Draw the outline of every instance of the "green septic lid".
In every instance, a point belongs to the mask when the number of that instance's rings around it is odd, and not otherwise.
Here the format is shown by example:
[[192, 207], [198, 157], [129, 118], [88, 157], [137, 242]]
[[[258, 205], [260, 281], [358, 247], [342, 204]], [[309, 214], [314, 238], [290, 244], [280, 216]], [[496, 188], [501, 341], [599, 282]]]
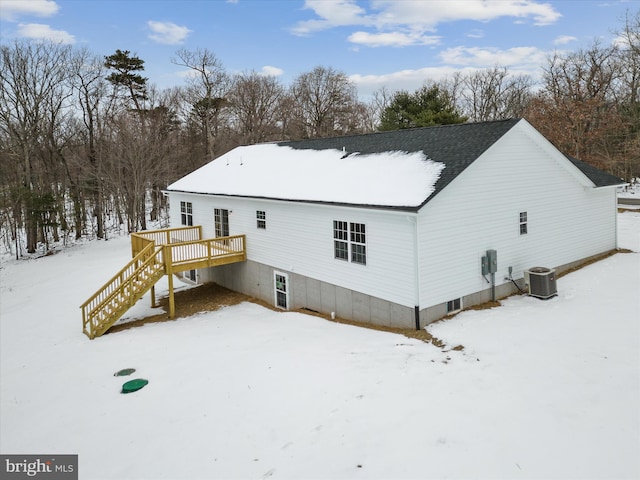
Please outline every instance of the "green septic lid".
[[135, 372], [136, 370], [133, 368], [128, 368], [120, 370], [113, 375], [115, 376], [127, 376]]
[[131, 393], [141, 389], [148, 384], [148, 380], [144, 379], [135, 379], [127, 382], [123, 384], [121, 393]]

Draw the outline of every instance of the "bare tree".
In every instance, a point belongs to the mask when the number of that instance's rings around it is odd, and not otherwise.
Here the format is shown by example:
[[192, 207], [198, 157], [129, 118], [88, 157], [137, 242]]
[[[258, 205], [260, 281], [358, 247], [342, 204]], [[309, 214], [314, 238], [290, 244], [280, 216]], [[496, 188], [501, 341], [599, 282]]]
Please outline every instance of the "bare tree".
[[46, 176], [43, 151], [46, 147], [46, 143], [52, 140], [51, 135], [58, 127], [70, 94], [66, 84], [70, 62], [70, 47], [57, 44], [42, 42], [36, 43], [17, 41], [11, 45], [0, 46], [0, 124], [1, 134], [9, 141], [11, 154], [15, 158], [20, 169], [19, 173], [20, 185], [15, 185], [19, 193], [21, 212], [14, 211], [14, 215], [21, 215], [25, 223], [27, 250], [31, 254], [36, 250], [39, 230], [44, 221], [43, 216], [49, 208], [52, 180]]
[[460, 98], [462, 110], [473, 121], [487, 121], [521, 116], [527, 103], [532, 87], [532, 82], [529, 76], [512, 76], [505, 67], [497, 67], [478, 71], [460, 77], [461, 81]]
[[358, 103], [356, 88], [348, 79], [344, 73], [336, 71], [329, 67], [317, 66], [311, 72], [303, 73], [295, 79], [291, 88], [291, 97], [293, 101], [292, 136], [300, 138], [323, 137], [350, 133], [352, 126], [349, 117]]
[[619, 62], [622, 69], [621, 81], [617, 93], [617, 102], [620, 106], [622, 114], [624, 118], [625, 128], [621, 129], [619, 137], [620, 143], [620, 152], [618, 163], [621, 175], [630, 180], [640, 177], [640, 9], [633, 14], [627, 11], [622, 28], [615, 32], [618, 37], [618, 47]]
[[[77, 153], [82, 158], [78, 160], [85, 168], [84, 175], [93, 213], [96, 220], [96, 232], [97, 238], [105, 238], [104, 206], [103, 201], [104, 194], [102, 158], [97, 149], [97, 140], [100, 125], [109, 113], [112, 103], [107, 101], [107, 82], [105, 78], [105, 68], [102, 60], [84, 48], [73, 57], [77, 65], [72, 71], [76, 73], [71, 80], [76, 94], [78, 104], [82, 113], [82, 123], [81, 134], [83, 151]], [[76, 236], [81, 233], [76, 230]]]
[[527, 118], [562, 151], [601, 167], [609, 167], [615, 152], [611, 141], [622, 126], [622, 120], [615, 96], [615, 87], [621, 75], [616, 46], [603, 48], [596, 41], [590, 48], [564, 55], [557, 53], [550, 58], [543, 77], [543, 88], [531, 102], [527, 111]]
[[193, 118], [200, 123], [203, 135], [205, 148], [205, 158], [210, 160], [216, 157], [218, 153], [217, 145], [222, 127], [221, 123], [223, 111], [229, 104], [226, 98], [231, 85], [231, 81], [222, 64], [215, 54], [207, 49], [199, 49], [192, 51], [181, 49], [176, 52], [176, 57], [171, 60], [174, 64], [190, 68], [192, 75], [187, 77], [188, 86], [185, 91], [187, 101], [192, 107]]
[[233, 118], [236, 124], [236, 130], [239, 136], [239, 142], [243, 144], [252, 144], [277, 139], [279, 133], [278, 125], [280, 109], [280, 103], [283, 99], [285, 90], [275, 77], [261, 75], [253, 71], [248, 73], [244, 73], [236, 76], [233, 83], [233, 87], [229, 94], [230, 107], [233, 113]]

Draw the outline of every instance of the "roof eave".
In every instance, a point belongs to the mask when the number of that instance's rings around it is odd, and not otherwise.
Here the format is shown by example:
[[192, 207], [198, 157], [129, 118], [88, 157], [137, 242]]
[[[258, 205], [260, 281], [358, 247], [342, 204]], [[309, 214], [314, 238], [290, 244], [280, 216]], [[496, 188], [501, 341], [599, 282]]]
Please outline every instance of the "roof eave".
[[413, 206], [386, 205], [364, 204], [341, 202], [336, 202], [319, 200], [293, 199], [272, 197], [230, 194], [203, 192], [173, 189], [167, 189], [162, 192], [167, 194], [174, 193], [179, 193], [204, 196], [208, 196], [250, 199], [292, 203], [297, 203], [319, 205], [377, 210], [393, 211], [400, 212], [415, 213], [423, 206], [426, 201], [419, 205]]

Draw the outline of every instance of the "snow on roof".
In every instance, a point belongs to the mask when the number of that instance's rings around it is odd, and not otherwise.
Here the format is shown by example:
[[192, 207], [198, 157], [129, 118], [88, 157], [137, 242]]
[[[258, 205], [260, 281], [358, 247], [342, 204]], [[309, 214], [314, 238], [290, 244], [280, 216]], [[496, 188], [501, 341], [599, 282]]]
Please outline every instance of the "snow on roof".
[[345, 157], [344, 152], [336, 149], [314, 150], [301, 150], [275, 144], [261, 144], [237, 148], [198, 169], [170, 185], [166, 190], [208, 194], [257, 197], [302, 201], [343, 203], [361, 205], [404, 207], [420, 206], [433, 192], [435, 184], [444, 168], [445, 164], [427, 159], [423, 152], [408, 152], [397, 151], [368, 154], [351, 154]]

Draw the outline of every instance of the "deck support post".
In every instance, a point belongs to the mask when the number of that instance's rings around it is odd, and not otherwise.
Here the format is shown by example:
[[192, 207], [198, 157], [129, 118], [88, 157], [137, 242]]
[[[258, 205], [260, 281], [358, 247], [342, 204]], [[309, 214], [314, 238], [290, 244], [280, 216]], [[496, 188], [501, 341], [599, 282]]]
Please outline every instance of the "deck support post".
[[169, 318], [172, 319], [175, 317], [175, 302], [174, 293], [173, 278], [173, 274], [169, 273], [168, 277], [169, 293]]
[[169, 297], [169, 318], [172, 319], [175, 317], [175, 300], [174, 295], [173, 272], [173, 268], [172, 249], [171, 245], [163, 245], [163, 255], [165, 263], [165, 270], [168, 277]]
[[155, 286], [154, 284], [151, 288], [150, 292], [151, 298], [151, 306], [152, 308], [156, 308], [157, 307], [155, 291]]

